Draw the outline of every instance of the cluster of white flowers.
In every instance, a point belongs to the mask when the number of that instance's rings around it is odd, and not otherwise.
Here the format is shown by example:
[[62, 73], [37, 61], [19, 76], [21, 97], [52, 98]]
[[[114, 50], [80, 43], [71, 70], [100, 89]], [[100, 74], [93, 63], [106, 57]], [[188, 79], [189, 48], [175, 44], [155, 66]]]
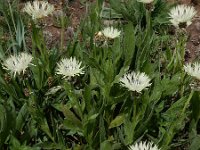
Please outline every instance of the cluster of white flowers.
[[[150, 78], [144, 73], [140, 73], [130, 72], [132, 73], [127, 73], [122, 77], [120, 79], [120, 84], [125, 87], [129, 89], [131, 91], [136, 91], [139, 93], [144, 89], [150, 86], [151, 85], [150, 80]], [[24, 74], [24, 72], [29, 65], [30, 65], [33, 58], [30, 54], [24, 53], [22, 53], [17, 56], [13, 55], [4, 61], [3, 65], [4, 69], [9, 70], [14, 74], [14, 76], [18, 73], [19, 75], [22, 71]], [[60, 74], [61, 75], [65, 78], [70, 77], [79, 76], [80, 74], [84, 74], [84, 70], [83, 72], [84, 67], [81, 67], [82, 62], [77, 61], [76, 58], [74, 58], [70, 57], [69, 59], [67, 58], [62, 59], [57, 65], [57, 69], [56, 74]]]
[[[120, 79], [120, 84], [125, 87], [129, 89], [131, 91], [136, 91], [139, 93], [144, 89], [151, 85], [150, 80], [150, 78], [144, 73], [140, 73], [130, 72], [132, 73], [127, 73], [122, 77]], [[14, 74], [14, 76], [18, 73], [19, 75], [22, 71], [24, 74], [24, 72], [29, 65], [30, 65], [33, 58], [30, 54], [24, 53], [22, 53], [16, 56], [14, 54], [4, 61], [3, 66], [4, 69], [9, 70]], [[84, 74], [83, 67], [81, 67], [81, 65], [82, 63], [71, 57], [72, 58], [65, 58], [60, 61], [57, 65], [57, 69], [56, 73], [62, 75], [64, 78], [78, 76], [81, 74]]]
[[150, 86], [151, 85], [150, 80], [150, 78], [144, 73], [139, 73], [139, 72], [137, 73], [133, 71], [134, 72], [127, 73], [122, 77], [120, 79], [120, 84], [125, 87], [131, 91], [135, 91], [139, 93], [141, 93], [142, 90]]
[[[174, 26], [179, 27], [180, 24], [184, 24], [184, 22], [187, 26], [190, 25], [193, 18], [196, 14], [197, 12], [193, 6], [182, 5], [178, 5], [170, 10], [169, 14], [170, 18], [170, 21]], [[131, 91], [135, 91], [140, 92], [147, 87], [151, 85], [149, 77], [144, 73], [138, 73], [132, 72], [124, 75], [120, 80], [121, 85], [127, 88]], [[47, 16], [53, 12], [54, 10], [54, 6], [45, 1], [40, 1], [36, 0], [36, 1], [26, 3], [24, 8], [23, 11], [29, 14], [34, 19], [42, 18], [43, 17]], [[23, 71], [23, 73], [30, 63], [32, 59], [32, 56], [28, 54], [23, 53], [18, 56], [12, 56], [9, 58], [4, 62], [4, 68], [13, 72], [15, 76], [16, 74], [17, 73], [21, 73], [19, 72]], [[79, 62], [74, 58], [67, 59], [66, 57], [66, 59], [62, 59], [58, 64], [58, 68], [56, 73], [59, 74], [63, 75], [65, 77], [71, 77], [77, 75], [83, 74], [83, 68], [81, 68], [81, 62]], [[102, 31], [98, 32], [100, 33], [105, 37], [109, 39], [113, 39], [119, 37], [121, 33], [122, 32], [117, 29], [113, 27], [106, 27]], [[199, 79], [200, 78], [198, 75], [200, 71], [198, 62], [193, 65], [189, 64], [185, 66], [184, 67], [185, 71], [192, 76]], [[151, 3], [155, 0], [138, 0], [136, 1], [141, 2], [147, 4]]]
[[186, 24], [182, 27], [187, 26], [189, 26], [192, 22], [193, 17], [195, 16], [197, 12], [193, 6], [181, 5], [179, 5], [175, 7], [170, 10], [169, 14], [170, 18], [170, 22], [176, 27], [180, 27], [181, 25], [182, 24]]
[[[149, 76], [142, 72], [136, 72], [132, 71], [124, 74], [119, 80], [119, 84], [124, 87], [131, 91], [140, 93], [151, 85]], [[34, 64], [31, 63], [33, 59], [32, 55], [27, 53], [23, 52], [18, 55], [12, 55], [3, 62], [3, 68], [10, 71], [15, 78], [16, 74], [24, 73], [29, 66]], [[193, 6], [179, 5], [170, 10], [169, 14], [170, 18], [170, 22], [176, 27], [180, 27], [180, 24], [186, 24], [186, 26], [190, 25], [194, 16], [195, 16], [197, 12]], [[56, 74], [61, 75], [65, 78], [68, 78], [84, 74], [84, 67], [82, 67], [82, 62], [77, 60], [76, 58], [71, 57], [69, 58], [63, 58], [57, 63]], [[23, 11], [32, 16], [32, 19], [37, 19], [45, 17], [51, 14], [54, 10], [54, 6], [44, 1], [39, 1], [35, 1], [26, 3]], [[200, 80], [200, 63], [189, 63], [183, 66], [186, 73], [195, 78]], [[109, 39], [115, 39], [121, 35], [121, 31], [113, 27], [107, 27], [98, 32], [98, 36], [103, 36]], [[129, 150], [160, 150], [157, 145], [152, 142], [139, 142], [135, 144], [130, 146], [129, 145]], [[46, 94], [47, 95], [54, 94], [63, 88], [62, 86], [57, 86], [50, 89]], [[140, 2], [147, 4], [153, 3], [154, 0], [136, 0]]]
[[143, 141], [139, 142], [129, 147], [129, 150], [160, 150], [157, 145], [156, 145], [152, 142], [141, 142]]
[[[3, 62], [3, 68], [10, 71], [12, 75], [13, 74], [14, 74], [14, 78], [18, 72], [19, 75], [22, 71], [24, 74], [24, 72], [28, 67], [30, 65], [33, 58], [32, 55], [31, 55], [27, 53], [23, 52], [18, 55], [12, 55]], [[58, 63], [57, 68], [57, 72], [55, 73], [63, 75], [65, 77], [73, 77], [77, 75], [83, 74], [84, 72], [82, 67], [81, 69], [81, 62], [77, 61], [76, 59], [71, 57], [71, 58], [68, 59], [68, 58], [63, 59]]]
[[27, 2], [25, 5], [24, 9], [22, 10], [25, 12], [31, 16], [32, 16], [32, 19], [37, 19], [45, 17], [53, 13], [54, 9], [54, 6], [45, 1], [41, 1], [35, 0], [37, 1], [33, 1], [31, 4], [31, 2]]
[[22, 72], [23, 72], [23, 74], [26, 69], [30, 65], [33, 58], [32, 55], [28, 54], [23, 52], [23, 53], [18, 54], [20, 55], [12, 55], [4, 61], [3, 66], [4, 69], [12, 71], [11, 72], [11, 74], [14, 74], [14, 78], [17, 73], [20, 74]]

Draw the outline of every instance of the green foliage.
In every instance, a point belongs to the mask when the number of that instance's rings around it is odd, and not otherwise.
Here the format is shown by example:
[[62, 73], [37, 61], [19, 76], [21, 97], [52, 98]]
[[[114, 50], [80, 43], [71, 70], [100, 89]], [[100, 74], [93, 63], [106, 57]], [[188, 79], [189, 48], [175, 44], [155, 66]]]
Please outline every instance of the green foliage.
[[[195, 150], [199, 149], [199, 132], [198, 134], [200, 116], [199, 107], [199, 92], [192, 91], [189, 87], [191, 79], [187, 78], [183, 69], [185, 49], [184, 48], [187, 36], [183, 35], [179, 38], [169, 34], [167, 25], [168, 21], [167, 15], [168, 5], [165, 1], [159, 0], [154, 1], [154, 9], [150, 11], [146, 9], [145, 5], [134, 0], [110, 0], [110, 8], [105, 6], [102, 0], [100, 0], [90, 6], [87, 16], [81, 22], [72, 39], [66, 41], [66, 47], [63, 46], [63, 36], [59, 46], [48, 48], [47, 44], [43, 36], [43, 28], [32, 20], [30, 29], [27, 26], [29, 20], [15, 9], [18, 3], [3, 3], [4, 7], [0, 6], [0, 11], [4, 21], [0, 25], [0, 35], [4, 35], [8, 31], [8, 41], [0, 41], [0, 58], [2, 62], [11, 54], [16, 54], [23, 51], [30, 53], [33, 57], [32, 65], [29, 66], [24, 73], [18, 74], [15, 77], [1, 65], [0, 72], [0, 149], [23, 150], [58, 149], [81, 149], [90, 150], [97, 149], [104, 150], [127, 149], [128, 146], [142, 140], [151, 140], [164, 150], [171, 149], [175, 149], [177, 145], [181, 143], [180, 134], [186, 132], [188, 136], [186, 140], [183, 144], [188, 144], [191, 150]], [[127, 71], [145, 72], [151, 79], [151, 86], [139, 93], [134, 92], [120, 86], [120, 79]], [[83, 63], [84, 69], [84, 74], [76, 77], [65, 79], [56, 74], [57, 68], [57, 62], [63, 58], [68, 58], [75, 57]], [[115, 25], [121, 32], [121, 36], [106, 42], [105, 46], [99, 46], [95, 45], [95, 34], [103, 29], [102, 20], [104, 19], [123, 21]], [[49, 90], [60, 85], [60, 89], [49, 94]], [[62, 31], [66, 28], [68, 24], [66, 20], [63, 20]], [[172, 38], [176, 39], [173, 45], [169, 42]], [[32, 39], [27, 43], [26, 38]]]
[[[144, 4], [142, 3], [138, 3], [137, 1], [129, 0], [123, 0], [125, 1], [117, 0], [110, 0], [111, 7], [110, 10], [108, 8], [104, 8], [102, 14], [103, 12], [102, 17], [107, 18], [108, 18], [108, 12], [110, 12], [110, 16], [111, 19], [122, 18], [122, 17], [127, 20], [131, 21], [134, 25], [140, 25], [143, 27], [147, 22], [146, 17], [148, 17], [146, 9]], [[169, 9], [170, 8], [168, 3], [166, 1], [162, 0], [155, 0], [154, 3], [154, 5], [150, 8], [149, 12], [151, 13], [151, 18], [154, 29], [155, 27], [156, 29], [158, 25], [160, 28], [168, 23], [167, 13], [166, 13]], [[116, 12], [116, 13], [113, 11], [114, 9]]]

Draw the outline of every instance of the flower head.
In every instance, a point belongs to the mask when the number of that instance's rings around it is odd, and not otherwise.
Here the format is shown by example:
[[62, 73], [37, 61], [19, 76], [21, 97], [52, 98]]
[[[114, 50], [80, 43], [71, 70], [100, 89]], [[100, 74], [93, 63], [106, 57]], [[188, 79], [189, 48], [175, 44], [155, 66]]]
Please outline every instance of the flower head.
[[104, 36], [108, 38], [113, 39], [119, 36], [120, 36], [121, 31], [118, 30], [112, 27], [107, 27], [100, 33], [103, 33]]
[[137, 91], [139, 93], [144, 89], [152, 84], [148, 82], [150, 82], [150, 78], [144, 73], [140, 73], [132, 72], [130, 73], [126, 73], [122, 78], [121, 76], [120, 81], [121, 85], [127, 88], [131, 91]]
[[63, 75], [65, 77], [71, 77], [85, 73], [84, 72], [82, 67], [81, 69], [81, 62], [77, 61], [76, 59], [71, 57], [71, 58], [68, 59], [68, 58], [63, 59], [58, 63], [57, 68], [57, 72], [55, 73]]
[[129, 150], [161, 150], [156, 146], [158, 145], [155, 145], [151, 142], [138, 142], [140, 143], [136, 143], [136, 144], [129, 147]]
[[186, 73], [195, 78], [199, 80], [200, 80], [200, 63], [195, 62], [194, 64], [189, 63], [185, 65], [184, 64], [184, 69]]
[[28, 69], [28, 65], [31, 64], [32, 59], [33, 59], [32, 55], [22, 52], [22, 53], [17, 56], [13, 55], [12, 55], [4, 61], [3, 66], [4, 69], [9, 70], [14, 74], [15, 77], [16, 73], [21, 74], [19, 73], [23, 72], [23, 74], [26, 69], [27, 67]]
[[50, 4], [49, 3], [44, 1], [40, 1], [36, 0], [37, 1], [31, 2], [33, 3], [29, 2], [26, 3], [24, 8], [23, 11], [27, 13], [31, 16], [32, 16], [32, 19], [37, 19], [45, 17], [52, 13], [54, 10], [54, 6]]
[[155, 0], [138, 0], [136, 1], [141, 2], [147, 4], [151, 3]]
[[170, 22], [176, 27], [181, 27], [181, 25], [188, 26], [192, 23], [192, 19], [196, 14], [197, 12], [193, 6], [181, 5], [179, 5], [171, 9], [169, 14], [170, 18]]

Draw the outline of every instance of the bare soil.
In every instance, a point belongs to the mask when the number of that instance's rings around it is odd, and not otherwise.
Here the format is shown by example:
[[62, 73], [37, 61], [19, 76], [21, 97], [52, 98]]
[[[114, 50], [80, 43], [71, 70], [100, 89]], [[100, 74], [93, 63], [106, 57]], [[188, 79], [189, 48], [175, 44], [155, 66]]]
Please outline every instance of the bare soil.
[[189, 55], [188, 54], [189, 60], [188, 58], [189, 62], [190, 62], [194, 61], [197, 57], [198, 59], [200, 55], [200, 16], [199, 18], [200, 14], [200, 0], [199, 3], [192, 4], [195, 5], [196, 9], [198, 12], [197, 16], [194, 20], [192, 24], [187, 28], [188, 35], [189, 35], [187, 44], [186, 45], [186, 51], [190, 52], [188, 53]]

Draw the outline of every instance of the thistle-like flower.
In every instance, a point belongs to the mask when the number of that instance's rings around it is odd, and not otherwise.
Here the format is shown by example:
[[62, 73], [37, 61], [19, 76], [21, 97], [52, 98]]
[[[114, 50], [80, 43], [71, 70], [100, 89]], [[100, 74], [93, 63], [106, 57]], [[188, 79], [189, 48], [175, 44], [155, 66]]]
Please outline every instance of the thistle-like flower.
[[121, 32], [120, 30], [119, 32], [119, 30], [112, 27], [106, 27], [102, 32], [104, 36], [110, 39], [113, 39], [120, 36]]
[[196, 62], [194, 64], [190, 63], [189, 63], [185, 65], [184, 64], [184, 69], [186, 73], [195, 78], [199, 80], [200, 80], [200, 63]]
[[140, 143], [136, 143], [136, 144], [129, 147], [129, 150], [161, 150], [157, 147], [158, 146], [154, 144], [151, 142], [138, 142]]
[[128, 73], [127, 73], [122, 77], [120, 79], [120, 84], [125, 87], [129, 89], [131, 91], [135, 91], [139, 93], [141, 93], [141, 91], [147, 87], [148, 87], [152, 84], [148, 82], [150, 82], [150, 78], [144, 73], [139, 73], [139, 72], [137, 73], [133, 71], [134, 72]]
[[197, 12], [193, 6], [181, 5], [179, 5], [175, 7], [170, 10], [169, 14], [170, 18], [170, 22], [176, 27], [185, 28], [185, 27], [190, 25], [192, 22], [193, 17], [195, 16]]
[[27, 2], [25, 5], [24, 9], [22, 10], [25, 12], [31, 16], [32, 16], [32, 19], [37, 19], [45, 17], [52, 13], [54, 10], [54, 6], [45, 1], [39, 1], [37, 0], [35, 1], [31, 3], [32, 2]]
[[23, 52], [17, 56], [13, 55], [12, 55], [4, 61], [3, 66], [4, 69], [9, 70], [10, 70], [13, 75], [14, 73], [14, 78], [17, 73], [20, 74], [21, 72], [25, 73], [24, 72], [29, 65], [30, 65], [33, 58], [32, 55], [28, 54], [24, 52]]
[[80, 74], [84, 74], [83, 68], [81, 68], [81, 65], [82, 63], [78, 61], [74, 58], [70, 57], [72, 58], [67, 59], [69, 58], [65, 58], [60, 61], [57, 66], [57, 72], [55, 73], [60, 74], [64, 76], [64, 78], [67, 77], [73, 77], [77, 75], [78, 77]]
[[149, 4], [153, 2], [155, 0], [136, 0], [139, 2], [146, 3], [144, 4]]

